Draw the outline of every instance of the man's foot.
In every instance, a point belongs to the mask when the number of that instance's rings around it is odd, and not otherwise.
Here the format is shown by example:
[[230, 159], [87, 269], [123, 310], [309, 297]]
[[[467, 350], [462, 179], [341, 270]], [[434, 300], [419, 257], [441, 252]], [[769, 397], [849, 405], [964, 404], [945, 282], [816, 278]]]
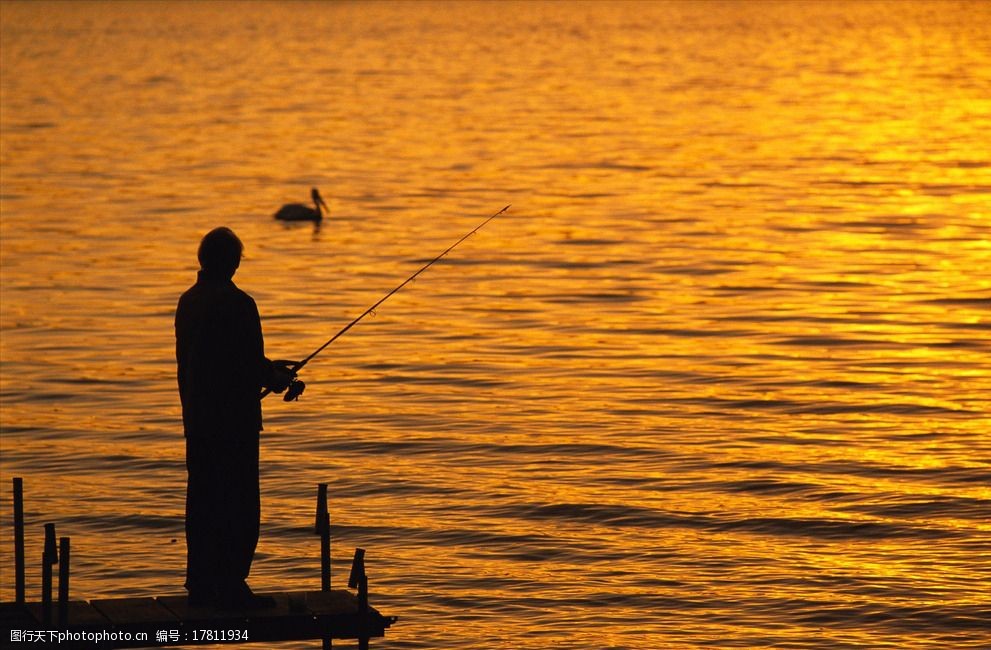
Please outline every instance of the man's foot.
[[232, 589], [222, 592], [216, 600], [218, 607], [222, 609], [241, 610], [253, 610], [274, 608], [276, 604], [275, 599], [271, 597], [258, 595], [252, 592], [246, 583], [243, 583]]
[[200, 608], [205, 607], [210, 607], [214, 605], [216, 601], [216, 597], [213, 593], [204, 591], [192, 591], [188, 593], [187, 604], [190, 607]]

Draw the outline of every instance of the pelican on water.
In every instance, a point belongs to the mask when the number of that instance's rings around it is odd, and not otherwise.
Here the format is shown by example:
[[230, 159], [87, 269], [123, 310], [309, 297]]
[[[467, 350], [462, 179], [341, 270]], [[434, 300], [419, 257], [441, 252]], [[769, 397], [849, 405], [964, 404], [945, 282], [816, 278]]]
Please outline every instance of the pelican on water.
[[323, 217], [323, 209], [329, 213], [329, 209], [316, 188], [311, 188], [311, 196], [315, 207], [311, 207], [297, 203], [288, 204], [284, 205], [275, 213], [274, 218], [278, 220], [289, 221], [309, 221], [320, 222]]

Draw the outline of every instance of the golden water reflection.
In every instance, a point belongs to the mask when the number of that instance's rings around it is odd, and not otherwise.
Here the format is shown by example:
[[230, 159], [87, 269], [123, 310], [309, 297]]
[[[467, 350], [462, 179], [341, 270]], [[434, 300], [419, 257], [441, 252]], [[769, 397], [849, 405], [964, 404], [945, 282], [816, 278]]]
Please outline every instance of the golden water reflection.
[[[991, 130], [984, 3], [244, 4], [5, 4], [2, 8], [0, 391], [3, 475], [27, 478], [31, 526], [55, 519], [82, 563], [72, 587], [88, 597], [177, 590], [182, 568], [183, 457], [174, 384], [172, 317], [176, 297], [193, 281], [197, 238], [221, 222], [234, 227], [248, 247], [237, 281], [259, 301], [271, 355], [302, 356], [501, 205], [515, 205], [306, 367], [307, 393], [298, 405], [267, 401], [264, 464], [265, 524], [252, 582], [289, 588], [312, 584], [311, 484], [331, 481], [336, 548], [367, 547], [379, 606], [404, 618], [382, 647], [709, 647], [730, 642], [745, 646], [979, 647], [986, 632], [989, 532], [988, 441], [991, 164], [981, 136]], [[319, 230], [272, 222], [276, 206], [303, 199], [314, 185], [328, 198], [332, 214]], [[6, 524], [1, 563], [10, 566]]]

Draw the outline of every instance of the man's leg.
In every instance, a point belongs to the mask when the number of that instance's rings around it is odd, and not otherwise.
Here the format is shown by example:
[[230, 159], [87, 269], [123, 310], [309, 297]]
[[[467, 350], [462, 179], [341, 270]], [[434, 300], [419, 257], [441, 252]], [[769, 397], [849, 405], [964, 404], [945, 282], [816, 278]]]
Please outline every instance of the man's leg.
[[260, 498], [258, 434], [254, 433], [228, 448], [225, 457], [225, 494], [223, 519], [225, 523], [224, 532], [225, 539], [219, 587], [221, 602], [232, 607], [265, 607], [274, 605], [273, 601], [254, 596], [246, 582], [251, 566], [259, 537], [260, 525]]
[[222, 497], [217, 488], [217, 469], [215, 449], [199, 440], [186, 438], [187, 487], [186, 502], [186, 517], [187, 569], [185, 585], [192, 605], [210, 605], [217, 597], [218, 569], [217, 536], [223, 522], [218, 520], [218, 502]]

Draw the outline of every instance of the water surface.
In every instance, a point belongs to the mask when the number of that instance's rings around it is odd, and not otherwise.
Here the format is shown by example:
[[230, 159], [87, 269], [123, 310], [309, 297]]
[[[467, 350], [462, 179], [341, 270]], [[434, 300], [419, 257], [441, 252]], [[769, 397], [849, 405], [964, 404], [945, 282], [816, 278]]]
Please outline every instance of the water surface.
[[[402, 617], [380, 648], [986, 647], [991, 640], [991, 361], [991, 161], [986, 143], [991, 127], [991, 5], [983, 3], [168, 3], [4, 3], [0, 8], [2, 302], [0, 308], [3, 503], [9, 504], [9, 477], [25, 477], [30, 560], [48, 520], [72, 538], [75, 596], [142, 595], [180, 590], [183, 571], [183, 448], [174, 375], [172, 318], [177, 297], [195, 278], [197, 240], [217, 224], [233, 227], [248, 247], [237, 281], [260, 305], [270, 356], [301, 358], [457, 238], [509, 202], [514, 206], [306, 366], [307, 392], [298, 404], [268, 398], [263, 446], [263, 531], [251, 579], [256, 589], [316, 587], [318, 542], [311, 532], [315, 485], [330, 483], [336, 584], [342, 585], [353, 547], [367, 548], [373, 605]], [[278, 224], [270, 216], [284, 202], [306, 200], [310, 186], [320, 187], [333, 212], [321, 227]], [[12, 598], [9, 506], [3, 505], [0, 596]]]

